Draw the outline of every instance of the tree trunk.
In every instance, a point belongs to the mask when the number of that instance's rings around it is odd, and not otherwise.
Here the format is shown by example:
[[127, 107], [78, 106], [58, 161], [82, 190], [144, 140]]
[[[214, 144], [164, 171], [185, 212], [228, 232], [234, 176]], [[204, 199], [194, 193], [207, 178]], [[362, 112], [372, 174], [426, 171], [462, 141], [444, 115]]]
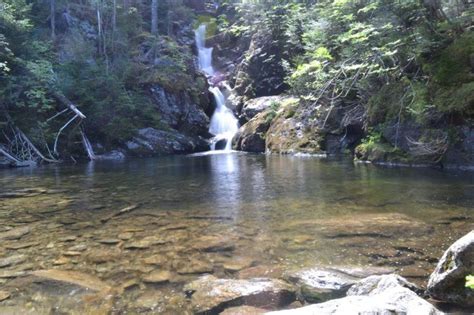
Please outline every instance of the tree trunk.
[[155, 35], [158, 33], [158, 0], [152, 0], [151, 9], [151, 33]]
[[56, 7], [55, 9], [56, 4], [56, 0], [50, 0], [50, 18], [51, 32], [51, 36], [52, 40], [55, 40], [56, 35], [55, 30], [55, 13]]

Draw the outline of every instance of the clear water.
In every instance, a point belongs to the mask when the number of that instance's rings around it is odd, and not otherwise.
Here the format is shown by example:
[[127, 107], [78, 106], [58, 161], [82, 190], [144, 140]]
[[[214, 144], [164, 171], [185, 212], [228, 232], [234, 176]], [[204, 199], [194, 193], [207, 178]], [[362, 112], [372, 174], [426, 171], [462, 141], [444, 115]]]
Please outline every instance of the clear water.
[[[368, 265], [387, 266], [423, 285], [444, 249], [456, 239], [474, 228], [474, 173], [452, 172], [426, 169], [380, 168], [339, 160], [334, 161], [305, 157], [250, 155], [236, 153], [195, 156], [181, 156], [110, 163], [94, 163], [72, 166], [52, 166], [34, 169], [0, 170], [0, 234], [8, 229], [28, 226], [32, 231], [18, 240], [3, 240], [0, 244], [0, 259], [16, 255], [25, 255], [26, 261], [0, 269], [1, 290], [9, 291], [12, 297], [0, 303], [0, 314], [52, 314], [56, 307], [65, 313], [84, 314], [100, 306], [118, 314], [140, 312], [189, 313], [189, 302], [182, 292], [182, 285], [200, 276], [195, 264], [200, 264], [217, 276], [231, 278], [265, 275], [267, 270], [290, 270], [319, 265]], [[116, 294], [112, 300], [90, 299], [78, 290], [38, 283], [28, 273], [40, 269], [71, 270], [94, 276], [115, 288], [133, 280], [138, 284]], [[151, 285], [142, 280], [155, 270], [169, 270], [173, 276], [167, 284]], [[202, 249], [210, 239], [232, 246], [231, 250], [208, 252]], [[151, 238], [162, 240], [141, 249], [131, 249], [126, 245]], [[110, 218], [115, 213], [130, 205], [140, 205], [135, 210]], [[146, 262], [152, 256], [163, 260], [158, 266]], [[228, 269], [225, 265], [243, 261], [242, 266]], [[22, 276], [5, 277], [1, 274], [20, 272]], [[92, 259], [98, 255], [103, 259]]]

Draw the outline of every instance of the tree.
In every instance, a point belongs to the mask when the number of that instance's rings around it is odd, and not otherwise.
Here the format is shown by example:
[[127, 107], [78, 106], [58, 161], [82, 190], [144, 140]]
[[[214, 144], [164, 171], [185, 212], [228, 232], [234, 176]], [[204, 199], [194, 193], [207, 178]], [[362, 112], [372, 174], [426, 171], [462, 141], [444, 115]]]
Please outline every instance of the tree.
[[151, 11], [151, 33], [155, 35], [158, 33], [158, 0], [152, 0]]

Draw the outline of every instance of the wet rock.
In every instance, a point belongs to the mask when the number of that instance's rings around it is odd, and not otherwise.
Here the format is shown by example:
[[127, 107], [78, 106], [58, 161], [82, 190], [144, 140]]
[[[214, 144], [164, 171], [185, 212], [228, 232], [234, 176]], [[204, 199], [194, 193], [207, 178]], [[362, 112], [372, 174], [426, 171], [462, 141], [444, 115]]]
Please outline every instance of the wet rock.
[[110, 262], [115, 261], [120, 258], [120, 251], [118, 250], [93, 249], [88, 252], [86, 256], [87, 261], [98, 264]]
[[335, 238], [339, 239], [348, 238], [368, 237], [373, 238], [389, 238], [401, 235], [415, 237], [429, 234], [433, 229], [433, 227], [406, 215], [398, 213], [380, 213], [376, 214], [370, 213], [361, 213], [356, 216], [339, 216], [336, 218], [321, 219], [312, 221], [308, 220], [304, 221], [296, 221], [288, 223], [292, 227], [298, 226], [302, 227], [307, 226], [317, 227], [323, 235], [329, 238]]
[[253, 265], [255, 262], [255, 260], [251, 258], [246, 257], [243, 257], [239, 258], [235, 258], [229, 261], [224, 263], [223, 266], [225, 271], [234, 272], [236, 272], [249, 267]]
[[136, 137], [126, 143], [127, 149], [132, 155], [141, 156], [153, 156], [160, 155], [198, 152], [208, 150], [209, 147], [207, 143], [204, 139], [197, 137], [189, 137], [179, 133], [178, 131], [174, 130], [165, 131], [152, 128], [146, 128], [144, 129], [140, 129]]
[[69, 248], [68, 251], [78, 252], [82, 252], [86, 250], [87, 249], [87, 245], [83, 244], [77, 244], [79, 245], [75, 245]]
[[161, 255], [155, 255], [148, 257], [143, 260], [144, 263], [150, 265], [158, 265], [156, 266], [162, 265], [166, 263], [168, 259], [165, 257]]
[[416, 287], [404, 279], [396, 275], [384, 275], [380, 276], [372, 276], [362, 280], [349, 289], [346, 297], [291, 310], [272, 312], [267, 314], [278, 315], [333, 314], [431, 314], [429, 315], [443, 314], [428, 302], [421, 298], [414, 292], [410, 289]]
[[182, 275], [191, 274], [195, 274], [212, 273], [213, 271], [213, 265], [209, 262], [202, 259], [198, 259], [192, 258], [191, 259], [185, 262], [178, 264], [177, 272]]
[[148, 241], [144, 240], [139, 240], [141, 241], [136, 241], [125, 244], [124, 248], [127, 249], [148, 249], [151, 245], [152, 244]]
[[232, 307], [227, 309], [220, 313], [220, 315], [258, 315], [266, 313], [269, 310], [262, 309], [264, 308], [260, 308], [249, 306], [247, 306], [243, 305], [245, 306]]
[[133, 236], [134, 234], [130, 232], [123, 232], [125, 233], [120, 233], [117, 237], [121, 240], [130, 240]]
[[58, 238], [58, 241], [63, 242], [72, 242], [78, 239], [76, 238], [78, 237], [71, 235], [67, 235], [69, 236], [66, 236]]
[[249, 152], [257, 152], [255, 153], [265, 152], [266, 146], [265, 136], [268, 129], [269, 129], [273, 114], [271, 111], [267, 111], [258, 114], [240, 128], [238, 132], [234, 138], [234, 142], [233, 147], [238, 150]]
[[73, 285], [89, 291], [101, 292], [105, 293], [110, 292], [111, 288], [110, 286], [101, 280], [91, 275], [82, 273], [80, 272], [51, 269], [49, 270], [40, 270], [32, 272], [29, 274], [37, 278], [34, 282], [50, 282], [61, 283], [67, 285]]
[[234, 251], [235, 246], [231, 240], [227, 239], [225, 235], [221, 236], [204, 236], [197, 239], [195, 244], [193, 248], [200, 251], [209, 252]]
[[279, 280], [264, 279], [264, 278], [245, 280], [221, 279], [208, 275], [200, 278], [186, 285], [184, 288], [185, 293], [191, 296], [191, 302], [193, 310], [196, 314], [218, 313], [231, 306], [245, 305], [259, 307], [263, 306], [268, 309], [273, 309], [285, 306], [294, 301], [295, 297], [294, 289], [288, 284]]
[[65, 256], [70, 257], [81, 256], [82, 254], [81, 252], [77, 251], [67, 251], [62, 254]]
[[10, 270], [6, 270], [4, 271], [0, 271], [0, 279], [9, 279], [14, 278], [21, 277], [26, 275], [26, 272], [22, 271]]
[[114, 245], [120, 243], [121, 240], [119, 239], [101, 239], [97, 241], [99, 243], [109, 245]]
[[304, 300], [311, 303], [319, 303], [327, 301], [331, 299], [339, 298], [344, 296], [349, 288], [359, 280], [359, 278], [334, 270], [322, 268], [313, 268], [287, 274], [286, 277], [289, 281], [295, 284], [299, 289], [301, 295]]
[[166, 270], [162, 270], [158, 271], [155, 271], [149, 274], [142, 279], [146, 283], [161, 284], [169, 282], [172, 279], [173, 275], [172, 273]]
[[14, 228], [8, 231], [0, 233], [0, 241], [9, 240], [16, 240], [21, 238], [25, 235], [29, 234], [31, 232], [31, 228], [27, 226], [26, 227], [22, 227]]
[[10, 293], [6, 291], [2, 291], [4, 290], [0, 291], [0, 302], [1, 302], [8, 299], [10, 297]]
[[240, 279], [261, 278], [259, 277], [268, 278], [278, 278], [282, 276], [284, 272], [283, 268], [280, 266], [260, 265], [258, 266], [252, 267], [244, 269], [240, 271], [239, 270], [238, 276]]
[[1, 258], [0, 261], [0, 268], [16, 265], [22, 263], [26, 261], [26, 256], [24, 255], [13, 255], [5, 258]]
[[465, 276], [474, 274], [474, 230], [469, 233], [458, 240], [449, 247], [443, 255], [434, 271], [430, 276], [427, 289], [427, 293], [432, 297], [438, 300], [457, 304], [470, 307], [474, 306], [474, 290], [470, 289], [465, 286]]
[[37, 246], [41, 243], [37, 242], [29, 242], [25, 243], [17, 243], [4, 245], [6, 249], [15, 250], [23, 249], [32, 247]]
[[68, 258], [66, 257], [61, 257], [53, 261], [53, 265], [58, 266], [67, 264], [71, 262], [72, 261]]

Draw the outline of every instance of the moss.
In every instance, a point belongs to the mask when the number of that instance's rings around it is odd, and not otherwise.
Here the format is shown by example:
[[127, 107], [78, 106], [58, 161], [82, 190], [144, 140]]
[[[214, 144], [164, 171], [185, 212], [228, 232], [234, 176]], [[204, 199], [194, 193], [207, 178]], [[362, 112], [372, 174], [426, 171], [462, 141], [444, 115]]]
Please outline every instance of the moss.
[[400, 103], [403, 98], [403, 96], [406, 92], [407, 86], [405, 83], [400, 82], [396, 82], [391, 84], [385, 85], [375, 94], [369, 99], [368, 104], [368, 109], [367, 111], [369, 124], [374, 125], [382, 123], [391, 120], [397, 116], [400, 110]]
[[442, 112], [452, 113], [455, 112], [467, 115], [468, 116], [474, 116], [474, 81], [467, 83], [463, 84], [457, 87], [436, 87], [434, 94], [434, 103], [437, 109]]
[[433, 75], [435, 82], [442, 85], [456, 85], [472, 81], [470, 58], [472, 54], [474, 54], [474, 33], [466, 33], [455, 41], [441, 52], [439, 56], [431, 65], [427, 66], [428, 69]]
[[202, 24], [206, 24], [206, 36], [209, 37], [214, 36], [217, 32], [218, 28], [217, 19], [209, 15], [198, 15], [194, 27], [196, 28], [200, 25]]
[[399, 149], [394, 147], [388, 143], [384, 141], [382, 135], [377, 132], [371, 132], [366, 138], [362, 140], [362, 143], [355, 148], [355, 158], [359, 160], [375, 162], [392, 162], [411, 163], [410, 158], [406, 154], [406, 153]]

